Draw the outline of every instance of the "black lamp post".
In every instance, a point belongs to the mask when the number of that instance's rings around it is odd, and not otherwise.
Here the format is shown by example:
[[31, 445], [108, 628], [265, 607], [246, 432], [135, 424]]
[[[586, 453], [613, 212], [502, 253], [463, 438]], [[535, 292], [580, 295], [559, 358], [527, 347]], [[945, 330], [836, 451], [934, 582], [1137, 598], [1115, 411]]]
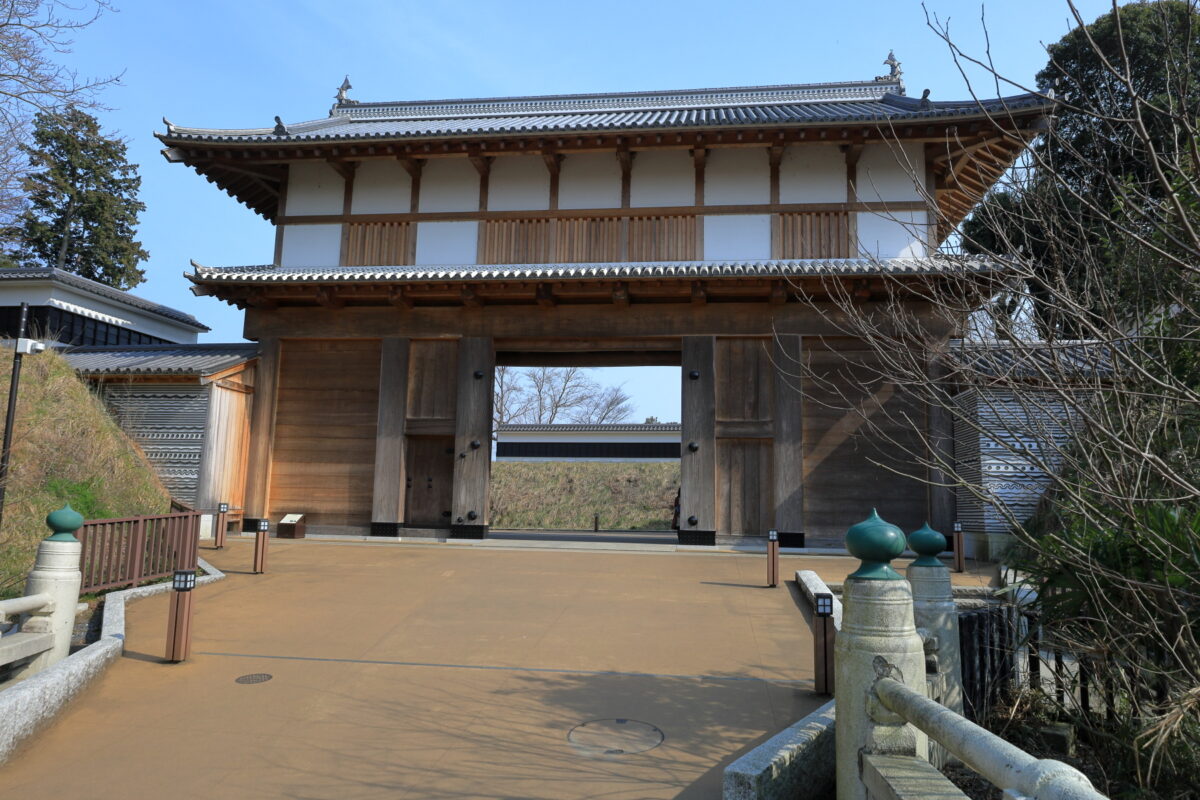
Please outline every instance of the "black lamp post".
[[815, 605], [814, 624], [814, 666], [815, 690], [818, 694], [833, 695], [834, 687], [836, 629], [833, 618], [833, 595], [829, 593], [815, 593], [814, 598]]

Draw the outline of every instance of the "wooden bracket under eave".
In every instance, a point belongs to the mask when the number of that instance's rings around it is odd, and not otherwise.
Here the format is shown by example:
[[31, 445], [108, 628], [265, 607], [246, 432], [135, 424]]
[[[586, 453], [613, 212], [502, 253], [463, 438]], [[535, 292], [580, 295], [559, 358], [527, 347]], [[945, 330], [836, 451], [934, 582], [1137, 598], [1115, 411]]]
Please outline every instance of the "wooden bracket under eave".
[[262, 290], [256, 290], [248, 293], [244, 299], [244, 305], [239, 302], [239, 308], [251, 307], [262, 310], [272, 310], [276, 308], [277, 304], [276, 299], [266, 296]]
[[460, 297], [464, 306], [477, 308], [482, 306], [482, 300], [471, 287], [463, 287], [460, 293]]
[[547, 284], [539, 284], [536, 289], [536, 301], [538, 305], [544, 308], [552, 308], [556, 306], [556, 302], [553, 296], [550, 286]]
[[348, 181], [352, 179], [358, 166], [358, 161], [349, 161], [339, 158], [326, 159], [326, 163], [332, 168], [344, 179]]
[[389, 288], [387, 297], [388, 301], [392, 306], [410, 311], [414, 305], [412, 298], [405, 294], [402, 288], [395, 286]]
[[399, 162], [413, 180], [419, 179], [425, 162], [425, 159], [420, 159], [408, 157], [397, 157]]
[[787, 303], [787, 291], [784, 281], [775, 281], [771, 287], [768, 299], [770, 304], [775, 305], [781, 305]]
[[319, 287], [316, 292], [316, 300], [321, 306], [332, 309], [339, 309], [345, 306], [345, 302], [344, 298], [339, 297], [335, 289], [324, 287]]
[[693, 281], [691, 288], [691, 303], [694, 305], [703, 305], [707, 303], [707, 294], [703, 286], [700, 281]]
[[630, 303], [630, 298], [627, 285], [623, 282], [619, 282], [612, 290], [612, 300], [615, 305], [623, 307], [628, 307]]
[[484, 156], [477, 154], [472, 154], [467, 157], [471, 163], [476, 169], [480, 176], [487, 176], [490, 172], [490, 167], [494, 157], [490, 156]]
[[564, 156], [559, 153], [543, 153], [542, 157], [549, 172], [552, 176], [557, 176], [561, 170], [561, 166]]

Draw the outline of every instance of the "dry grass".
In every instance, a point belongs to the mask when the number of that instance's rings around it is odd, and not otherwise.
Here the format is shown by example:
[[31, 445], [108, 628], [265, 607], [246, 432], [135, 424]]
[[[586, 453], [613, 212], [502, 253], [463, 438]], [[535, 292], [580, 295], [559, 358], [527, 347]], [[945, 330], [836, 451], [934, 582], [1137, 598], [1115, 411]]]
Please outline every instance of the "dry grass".
[[497, 462], [492, 465], [491, 498], [491, 526], [500, 528], [592, 529], [594, 514], [599, 514], [601, 529], [669, 529], [674, 499], [680, 484], [679, 463], [557, 462]]
[[[24, 358], [3, 523], [0, 527], [0, 598], [20, 593], [38, 542], [48, 534], [44, 521], [46, 514], [68, 502], [88, 519], [167, 512], [170, 498], [134, 444], [123, 434], [99, 401], [59, 355], [49, 351]], [[7, 405], [9, 379], [8, 362], [0, 352], [0, 410]]]

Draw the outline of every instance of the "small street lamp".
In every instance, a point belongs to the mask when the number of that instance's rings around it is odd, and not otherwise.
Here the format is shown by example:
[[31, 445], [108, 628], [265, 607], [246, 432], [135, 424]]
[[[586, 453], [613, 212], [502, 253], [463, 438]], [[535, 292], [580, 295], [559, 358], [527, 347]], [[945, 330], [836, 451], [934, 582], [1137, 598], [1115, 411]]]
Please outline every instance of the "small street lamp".
[[768, 533], [767, 554], [768, 558], [767, 571], [767, 583], [769, 587], [774, 588], [778, 585], [779, 565], [779, 550], [778, 531], [771, 529]]
[[190, 653], [192, 605], [192, 591], [196, 585], [196, 575], [194, 570], [174, 570], [172, 581], [173, 592], [171, 596], [166, 645], [166, 661], [176, 663], [186, 660]]
[[814, 593], [815, 613], [813, 622], [814, 634], [814, 680], [816, 693], [832, 696], [834, 692], [834, 676], [835, 672], [834, 659], [836, 636], [837, 631], [833, 619], [833, 595], [829, 593]]
[[262, 518], [257, 521], [257, 528], [255, 536], [255, 540], [252, 573], [256, 574], [261, 574], [266, 572], [267, 550], [269, 535], [269, 520], [266, 518]]

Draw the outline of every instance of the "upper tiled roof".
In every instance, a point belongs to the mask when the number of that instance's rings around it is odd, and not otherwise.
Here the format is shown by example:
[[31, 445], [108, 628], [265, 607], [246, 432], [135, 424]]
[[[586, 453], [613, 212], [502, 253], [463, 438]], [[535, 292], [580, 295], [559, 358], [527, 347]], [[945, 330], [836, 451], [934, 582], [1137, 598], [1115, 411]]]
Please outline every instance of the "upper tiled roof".
[[203, 332], [211, 330], [191, 315], [173, 308], [155, 303], [89, 279], [55, 268], [22, 268], [0, 269], [0, 280], [7, 281], [38, 280], [46, 280], [72, 287], [121, 304], [164, 317]]
[[684, 278], [791, 277], [831, 275], [918, 275], [992, 271], [998, 266], [987, 260], [935, 256], [926, 258], [859, 259], [779, 259], [748, 261], [703, 261], [480, 265], [397, 266], [389, 267], [283, 267], [272, 265], [229, 267], [208, 267], [192, 262], [195, 272], [186, 276], [196, 283], [345, 283], [362, 282], [413, 283], [459, 281]]
[[255, 343], [124, 346], [88, 346], [72, 348], [62, 353], [72, 367], [82, 374], [175, 375], [192, 375], [203, 376], [216, 373], [257, 357], [259, 346]]
[[658, 130], [757, 125], [801, 126], [836, 123], [891, 122], [1005, 113], [1046, 107], [1046, 99], [1032, 94], [987, 100], [932, 102], [904, 96], [903, 84], [896, 78], [871, 81], [610, 94], [589, 94], [430, 101], [363, 103], [346, 100], [335, 105], [326, 119], [254, 129], [215, 129], [178, 126], [167, 122], [167, 134], [158, 134], [163, 140], [239, 143], [426, 138], [439, 137]]

